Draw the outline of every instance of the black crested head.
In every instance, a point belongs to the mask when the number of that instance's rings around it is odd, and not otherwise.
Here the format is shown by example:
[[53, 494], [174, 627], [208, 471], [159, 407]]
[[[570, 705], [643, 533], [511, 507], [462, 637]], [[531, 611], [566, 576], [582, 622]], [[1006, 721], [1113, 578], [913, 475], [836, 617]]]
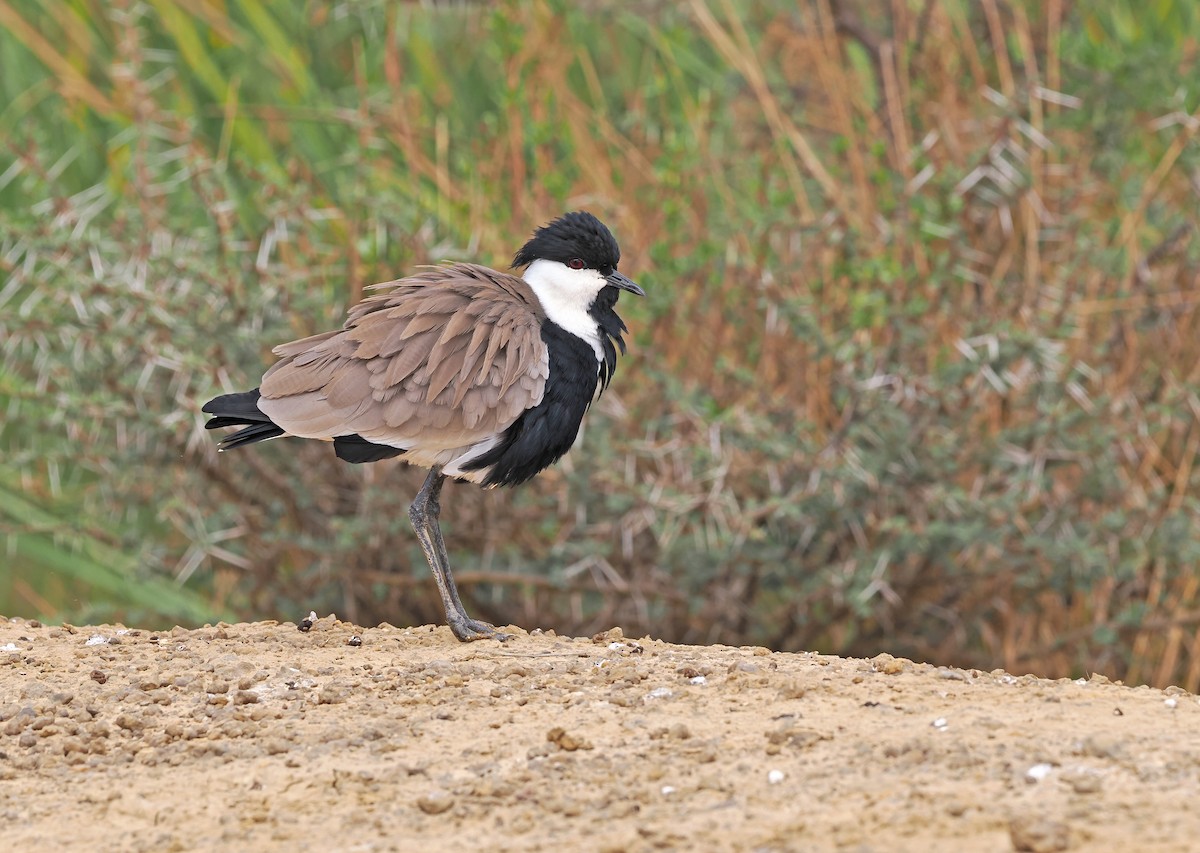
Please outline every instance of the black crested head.
[[610, 230], [593, 215], [585, 211], [578, 211], [565, 214], [537, 230], [532, 237], [515, 256], [512, 264], [514, 268], [527, 266], [537, 260], [542, 259], [557, 261], [569, 266], [574, 259], [582, 260], [585, 268], [598, 270], [605, 276], [616, 270], [620, 257], [620, 249]]

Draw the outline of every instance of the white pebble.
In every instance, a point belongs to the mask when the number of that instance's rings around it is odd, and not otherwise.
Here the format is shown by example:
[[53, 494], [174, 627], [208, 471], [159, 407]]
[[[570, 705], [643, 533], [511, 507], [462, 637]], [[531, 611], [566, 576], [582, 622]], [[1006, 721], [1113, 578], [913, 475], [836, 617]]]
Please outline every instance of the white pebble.
[[1084, 686], [1088, 684], [1088, 680], [1082, 677], [1075, 680], [1074, 683], [1080, 686]]
[[1026, 778], [1030, 781], [1035, 782], [1039, 782], [1048, 776], [1053, 770], [1053, 765], [1046, 763], [1039, 763], [1030, 767], [1026, 773]]
[[1170, 697], [1166, 699], [1165, 698], [1164, 703], [1165, 707], [1169, 709], [1173, 709], [1177, 707], [1177, 699], [1173, 697]]
[[768, 774], [768, 783], [772, 785], [778, 784], [784, 780], [785, 775], [782, 771], [775, 769], [777, 770], [771, 770]]
[[659, 687], [652, 690], [647, 694], [646, 698], [650, 700], [663, 699], [669, 698], [673, 696], [673, 692], [670, 688], [664, 687]]
[[8, 652], [21, 651], [14, 643], [10, 642], [4, 646], [0, 647], [0, 651]]
[[706, 677], [703, 675], [698, 675], [689, 679], [689, 683], [693, 685], [702, 685], [706, 684]]
[[675, 787], [668, 785], [661, 787], [661, 792], [663, 796], [668, 796], [676, 792], [676, 788]]
[[932, 726], [936, 729], [940, 730], [944, 730], [948, 728], [948, 723], [947, 719], [943, 717], [939, 717], [932, 722]]
[[86, 646], [94, 646], [108, 643], [109, 639], [106, 637], [98, 634], [96, 635], [92, 635], [85, 643]]

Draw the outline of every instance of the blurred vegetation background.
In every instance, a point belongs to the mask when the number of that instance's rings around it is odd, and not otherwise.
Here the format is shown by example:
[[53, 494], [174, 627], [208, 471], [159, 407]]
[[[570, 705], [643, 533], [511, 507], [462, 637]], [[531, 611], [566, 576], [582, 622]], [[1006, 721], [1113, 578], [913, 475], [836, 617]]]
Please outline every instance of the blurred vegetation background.
[[611, 224], [648, 299], [624, 303], [633, 347], [567, 461], [516, 492], [451, 486], [444, 521], [459, 584], [476, 616], [580, 633], [616, 625], [669, 639], [871, 655], [882, 650], [939, 663], [1200, 687], [1200, 312], [1200, 11], [1191, 0], [890, 0], [395, 3], [382, 0], [0, 0], [0, 613], [80, 622], [118, 619], [148, 627], [236, 618], [297, 618], [313, 609], [362, 623], [441, 622], [437, 596], [405, 514], [423, 474], [396, 463], [346, 467], [326, 447], [280, 441], [218, 458], [198, 410], [208, 396], [255, 385], [275, 343], [331, 327], [368, 285], [445, 258], [504, 265], [531, 229], [566, 209], [589, 208]]

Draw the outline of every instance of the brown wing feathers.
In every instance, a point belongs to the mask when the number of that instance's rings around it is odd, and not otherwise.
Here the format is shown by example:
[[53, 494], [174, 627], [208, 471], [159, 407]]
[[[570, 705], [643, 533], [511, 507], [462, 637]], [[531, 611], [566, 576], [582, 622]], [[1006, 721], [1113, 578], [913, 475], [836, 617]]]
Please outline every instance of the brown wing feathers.
[[548, 374], [547, 350], [540, 336], [540, 305], [522, 280], [481, 267], [461, 264], [427, 270], [412, 277], [381, 286], [391, 290], [369, 297], [351, 309], [344, 329], [284, 344], [274, 350], [282, 359], [262, 378], [260, 408], [289, 433], [318, 439], [357, 433], [370, 440], [402, 446], [455, 447], [472, 443], [502, 430], [541, 400]]

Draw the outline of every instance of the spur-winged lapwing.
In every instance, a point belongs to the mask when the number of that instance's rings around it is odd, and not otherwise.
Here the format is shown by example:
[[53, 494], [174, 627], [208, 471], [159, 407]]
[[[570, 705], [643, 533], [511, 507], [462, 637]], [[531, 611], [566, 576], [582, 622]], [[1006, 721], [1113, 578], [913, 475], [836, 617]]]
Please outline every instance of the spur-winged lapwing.
[[433, 267], [406, 278], [373, 286], [380, 291], [351, 308], [343, 328], [275, 347], [278, 360], [254, 390], [217, 397], [204, 405], [208, 428], [243, 426], [220, 442], [221, 451], [281, 436], [331, 441], [337, 458], [356, 464], [397, 457], [430, 471], [408, 513], [433, 572], [450, 627], [460, 641], [503, 636], [489, 624], [469, 618], [458, 596], [438, 523], [440, 491], [447, 477], [491, 487], [522, 484], [562, 457], [571, 448], [590, 403], [611, 381], [626, 327], [614, 310], [621, 290], [644, 296], [643, 290], [617, 270], [621, 250], [608, 228], [588, 212], [571, 212], [538, 229], [514, 257], [514, 275], [477, 265], [457, 263]]

